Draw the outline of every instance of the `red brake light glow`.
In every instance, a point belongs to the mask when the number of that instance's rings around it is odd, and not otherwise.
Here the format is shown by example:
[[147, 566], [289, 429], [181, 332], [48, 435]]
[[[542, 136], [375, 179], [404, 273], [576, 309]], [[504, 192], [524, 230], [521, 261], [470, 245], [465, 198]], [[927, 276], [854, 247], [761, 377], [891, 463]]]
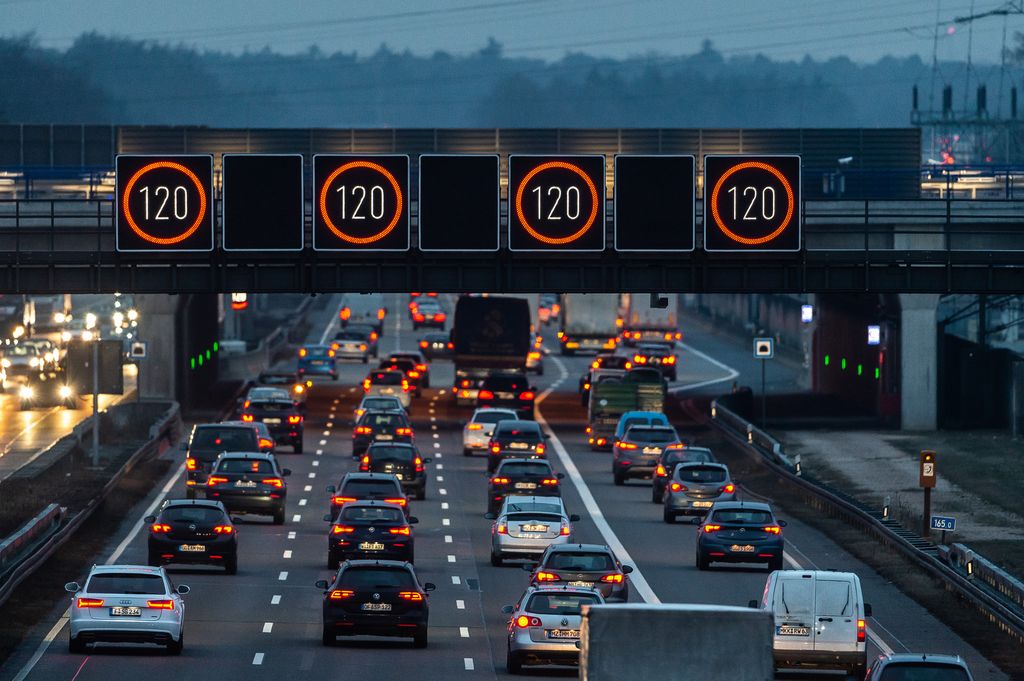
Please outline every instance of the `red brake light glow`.
[[529, 401], [534, 400], [535, 394], [531, 391], [525, 391], [518, 396], [521, 401]]
[[354, 527], [341, 525], [334, 525], [332, 528], [332, 534], [345, 534], [352, 533], [356, 530]]
[[234, 533], [234, 527], [231, 525], [219, 525], [214, 527], [214, 533], [219, 534], [228, 535]]
[[356, 501], [356, 498], [350, 497], [335, 496], [331, 498], [334, 505], [341, 505], [347, 503]]
[[384, 500], [386, 503], [390, 503], [395, 504], [404, 508], [408, 502], [406, 498], [389, 498]]
[[655, 474], [658, 477], [667, 477], [667, 471], [663, 465], [659, 464], [656, 469]]
[[501, 485], [510, 483], [510, 479], [505, 477], [495, 477], [491, 479], [491, 483], [497, 485]]
[[729, 483], [720, 488], [720, 492], [727, 493], [733, 493], [735, 489], [735, 484]]
[[506, 535], [508, 534], [508, 529], [506, 524], [501, 523], [496, 525], [495, 531], [497, 534]]
[[353, 596], [355, 591], [341, 589], [337, 589], [329, 592], [329, 600], [342, 600]]
[[702, 527], [704, 532], [714, 532], [720, 530], [722, 526], [715, 524], [706, 524]]
[[425, 599], [421, 593], [414, 591], [402, 591], [397, 595], [402, 599], [414, 602], [421, 602]]
[[857, 643], [866, 641], [866, 622], [862, 619], [857, 619]]
[[280, 489], [284, 486], [283, 480], [276, 478], [267, 478], [262, 480], [262, 484], [267, 485]]
[[190, 457], [186, 459], [186, 466], [187, 470], [193, 471], [197, 469], [197, 463], [196, 459]]
[[215, 485], [228, 482], [228, 478], [221, 476], [210, 476], [207, 480], [207, 486], [215, 486]]
[[288, 418], [288, 424], [298, 424], [302, 422], [302, 415], [289, 415]]
[[624, 575], [620, 573], [612, 573], [602, 577], [600, 581], [606, 583], [621, 584], [624, 579]]
[[242, 414], [241, 418], [243, 422], [245, 422], [250, 423], [254, 421], [254, 415], [250, 414]]
[[395, 430], [397, 435], [408, 436], [412, 436], [413, 432], [412, 428], [408, 427], [400, 427]]
[[525, 615], [521, 615], [515, 619], [516, 626], [520, 628], [537, 627], [543, 625], [540, 619], [536, 617], [529, 617]]
[[171, 600], [147, 600], [147, 607], [152, 609], [156, 609], [173, 610], [174, 606], [174, 602]]
[[490, 451], [495, 454], [500, 453], [501, 449], [500, 445], [496, 444], [492, 444], [490, 448]]
[[687, 489], [685, 486], [677, 482], [673, 482], [670, 486], [671, 491], [676, 492], [682, 491], [686, 491]]
[[359, 426], [354, 429], [355, 434], [363, 435], [372, 434], [372, 427], [366, 426]]
[[406, 526], [396, 527], [389, 528], [389, 533], [397, 535], [410, 536], [411, 532], [410, 527]]
[[151, 526], [151, 531], [154, 533], [167, 533], [171, 531], [171, 526], [167, 524], [162, 524], [158, 523]]
[[538, 443], [535, 448], [535, 452], [538, 454], [543, 454], [545, 451], [545, 445], [542, 443]]
[[547, 486], [555, 486], [559, 484], [559, 480], [556, 478], [548, 478], [543, 480], [541, 484]]
[[478, 399], [485, 400], [490, 400], [494, 398], [493, 392], [489, 390], [478, 390]]
[[558, 574], [544, 571], [539, 571], [536, 576], [536, 580], [539, 582], [547, 582], [560, 581], [560, 577]]
[[637, 449], [637, 445], [633, 443], [622, 441], [616, 441], [615, 446], [620, 449], [627, 450], [633, 450]]
[[88, 608], [103, 607], [105, 602], [104, 599], [96, 599], [79, 597], [76, 602], [77, 608]]
[[763, 528], [764, 532], [772, 534], [779, 535], [781, 534], [781, 527], [776, 525], [768, 526]]

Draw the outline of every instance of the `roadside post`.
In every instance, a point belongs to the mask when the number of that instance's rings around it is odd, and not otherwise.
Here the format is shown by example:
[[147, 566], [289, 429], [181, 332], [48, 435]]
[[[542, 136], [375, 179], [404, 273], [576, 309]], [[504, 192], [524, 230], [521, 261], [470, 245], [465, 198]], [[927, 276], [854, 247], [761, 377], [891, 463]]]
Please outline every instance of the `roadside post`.
[[773, 358], [774, 354], [774, 345], [773, 338], [770, 337], [754, 338], [753, 353], [754, 357], [761, 360], [761, 428], [766, 429], [766, 361]]
[[925, 450], [920, 453], [919, 486], [923, 488], [924, 494], [922, 521], [922, 535], [926, 538], [930, 537], [932, 527], [931, 522], [931, 490], [935, 487], [936, 479], [936, 452], [929, 450]]
[[932, 529], [941, 531], [941, 544], [946, 545], [946, 532], [955, 532], [956, 526], [956, 517], [933, 515], [930, 518], [930, 528]]

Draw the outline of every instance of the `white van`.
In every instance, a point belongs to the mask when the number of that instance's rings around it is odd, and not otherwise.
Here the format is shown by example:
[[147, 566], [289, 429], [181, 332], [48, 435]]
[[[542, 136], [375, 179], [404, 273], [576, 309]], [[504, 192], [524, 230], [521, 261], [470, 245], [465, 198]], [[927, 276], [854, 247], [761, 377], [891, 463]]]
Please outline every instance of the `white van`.
[[778, 570], [769, 575], [761, 601], [751, 600], [749, 606], [773, 612], [775, 622], [773, 649], [776, 668], [810, 667], [845, 670], [857, 679], [863, 679], [866, 665], [866, 618], [871, 616], [871, 605], [864, 603], [860, 580], [856, 574], [844, 572], [797, 570]]

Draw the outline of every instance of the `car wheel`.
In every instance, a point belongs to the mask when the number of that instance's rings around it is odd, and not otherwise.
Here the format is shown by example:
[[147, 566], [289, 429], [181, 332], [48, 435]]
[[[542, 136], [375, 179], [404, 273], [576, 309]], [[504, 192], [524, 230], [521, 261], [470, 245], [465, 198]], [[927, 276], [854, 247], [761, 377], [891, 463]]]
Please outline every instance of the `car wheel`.
[[507, 671], [511, 674], [521, 674], [523, 670], [520, 656], [508, 649], [507, 654], [506, 663]]
[[159, 555], [150, 551], [148, 555], [147, 565], [154, 567], [158, 567], [162, 564], [162, 560]]
[[618, 473], [614, 473], [614, 484], [617, 486], [621, 486], [625, 484], [625, 477]]
[[325, 626], [322, 630], [322, 645], [330, 647], [337, 645], [337, 638], [332, 630]]
[[675, 522], [676, 514], [666, 509], [663, 512], [663, 519], [665, 523], [671, 524]]
[[414, 647], [419, 648], [423, 648], [427, 647], [428, 641], [428, 632], [426, 626], [419, 628], [414, 636], [413, 641]]
[[284, 507], [280, 509], [275, 511], [273, 517], [273, 524], [278, 525], [283, 525], [285, 521], [285, 512]]
[[768, 563], [768, 571], [777, 571], [783, 569], [783, 559], [780, 555], [780, 557], [770, 559]]
[[698, 570], [703, 571], [707, 571], [710, 567], [710, 560], [698, 552], [696, 555], [695, 563]]
[[492, 566], [497, 567], [503, 567], [504, 563], [503, 558], [499, 555], [492, 552], [490, 556], [490, 562]]
[[293, 444], [293, 449], [294, 453], [299, 454], [303, 454], [303, 441], [299, 440]]
[[73, 637], [69, 637], [68, 647], [69, 653], [76, 654], [86, 653], [86, 644], [77, 637]]
[[182, 652], [184, 645], [184, 630], [180, 631], [178, 641], [170, 641], [167, 645], [167, 652], [171, 655], [178, 655]]
[[231, 575], [237, 574], [237, 554], [230, 557], [226, 560], [224, 565], [226, 574]]

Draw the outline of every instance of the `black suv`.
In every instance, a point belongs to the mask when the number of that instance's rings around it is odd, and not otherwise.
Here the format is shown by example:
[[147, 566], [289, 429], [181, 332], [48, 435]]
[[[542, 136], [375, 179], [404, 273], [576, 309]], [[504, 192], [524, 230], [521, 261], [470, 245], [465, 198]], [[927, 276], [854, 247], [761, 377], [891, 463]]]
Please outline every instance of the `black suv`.
[[493, 475], [489, 480], [487, 502], [489, 513], [497, 513], [507, 495], [561, 496], [560, 484], [565, 475], [554, 473], [548, 461], [536, 459], [505, 459], [499, 463]]
[[329, 569], [337, 569], [341, 561], [356, 558], [393, 559], [414, 562], [414, 536], [410, 526], [419, 522], [415, 517], [406, 518], [402, 508], [394, 504], [381, 501], [360, 501], [347, 504], [336, 519], [332, 520], [329, 513], [323, 518], [332, 524], [328, 534], [328, 554], [327, 565]]
[[216, 464], [207, 481], [207, 498], [221, 501], [229, 511], [273, 516], [274, 525], [284, 524], [287, 487], [284, 478], [291, 474], [290, 470], [280, 468], [273, 454], [249, 452], [245, 453], [227, 453], [218, 457]]
[[417, 500], [425, 500], [426, 480], [425, 465], [431, 462], [431, 458], [423, 458], [412, 444], [404, 443], [373, 443], [360, 460], [359, 471], [364, 472], [382, 473], [394, 475], [406, 493], [414, 495]]
[[315, 586], [323, 591], [323, 646], [333, 646], [338, 636], [366, 635], [412, 637], [416, 647], [422, 648], [427, 646], [429, 608], [427, 602], [427, 593], [436, 589], [432, 583], [425, 583], [421, 586], [411, 564], [397, 561], [355, 560], [343, 563], [333, 581], [323, 580], [316, 582]]
[[487, 456], [487, 469], [489, 473], [493, 473], [502, 459], [509, 458], [523, 458], [530, 459], [545, 458], [545, 436], [540, 427], [535, 421], [508, 420], [497, 423], [488, 444]]
[[218, 456], [225, 452], [256, 452], [260, 450], [259, 435], [255, 427], [243, 424], [201, 424], [194, 426], [188, 440], [181, 443], [181, 447], [186, 453], [186, 491], [188, 498], [195, 498], [197, 489], [205, 486], [209, 474]]
[[413, 429], [405, 412], [395, 410], [383, 411], [371, 410], [363, 414], [359, 419], [352, 433], [352, 457], [358, 457], [365, 453], [371, 444], [378, 442], [393, 443], [406, 443], [411, 444], [413, 440]]
[[276, 443], [292, 446], [295, 453], [303, 453], [303, 416], [300, 409], [296, 403], [289, 399], [271, 398], [247, 399], [243, 404], [241, 415], [241, 420], [248, 423], [259, 421], [267, 426]]
[[228, 574], [237, 573], [237, 534], [232, 520], [221, 502], [209, 500], [166, 500], [157, 516], [148, 516], [143, 521], [151, 526], [148, 541], [148, 565], [160, 566], [168, 563], [222, 565]]
[[534, 388], [530, 386], [525, 375], [512, 373], [508, 374], [492, 374], [484, 378], [480, 383], [477, 395], [477, 407], [498, 407], [514, 409], [522, 418], [533, 418], [534, 408], [536, 394]]
[[353, 472], [345, 474], [338, 486], [331, 485], [326, 488], [327, 493], [332, 495], [330, 503], [330, 519], [335, 519], [346, 504], [364, 500], [379, 500], [396, 505], [404, 509], [405, 515], [409, 517], [409, 510], [408, 499], [396, 477], [390, 474], [374, 473], [357, 473]]

